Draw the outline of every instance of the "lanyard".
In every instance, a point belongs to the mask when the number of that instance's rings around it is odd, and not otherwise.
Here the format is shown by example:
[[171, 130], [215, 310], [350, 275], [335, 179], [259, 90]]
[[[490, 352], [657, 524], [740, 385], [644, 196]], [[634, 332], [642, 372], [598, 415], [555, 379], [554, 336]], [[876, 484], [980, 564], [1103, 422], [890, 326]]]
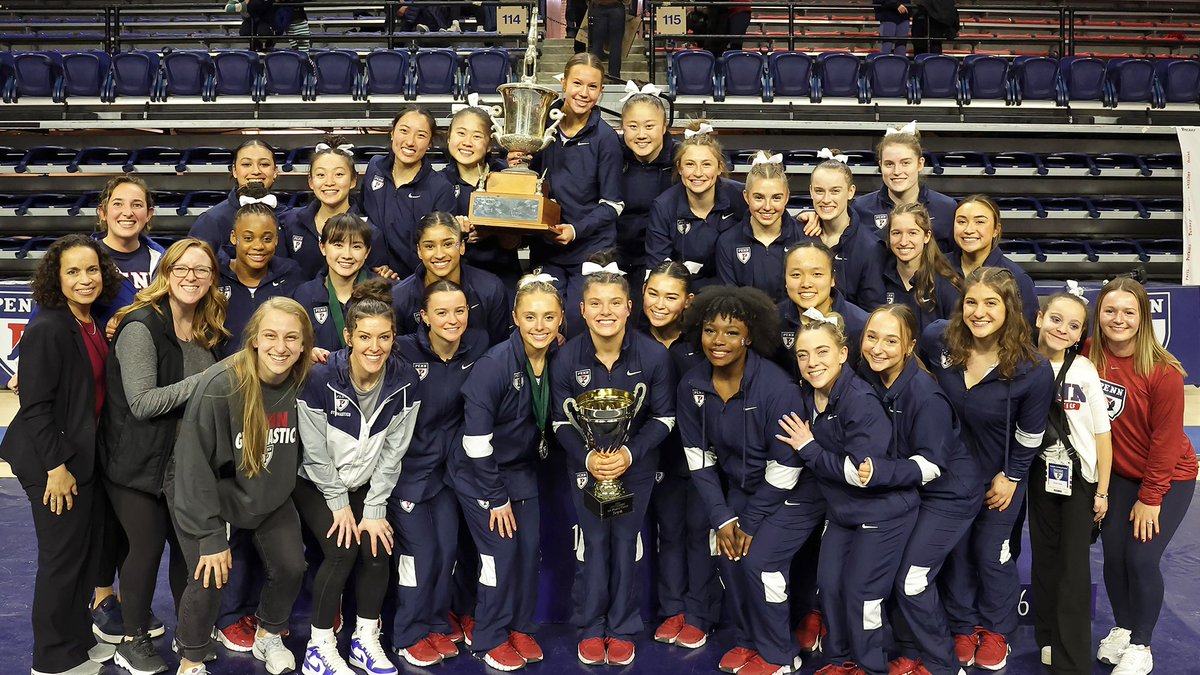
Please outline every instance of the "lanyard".
[[531, 392], [535, 419], [539, 429], [544, 435], [549, 408], [549, 388], [547, 380], [549, 376], [548, 368], [544, 369], [543, 374], [540, 380], [534, 376], [531, 363], [527, 362], [527, 372], [530, 378]]
[[[337, 296], [330, 277], [327, 273], [326, 284], [328, 294], [329, 310], [334, 322], [336, 332], [338, 341], [342, 348], [346, 346], [345, 337], [345, 316], [343, 306]], [[356, 286], [364, 281], [365, 273], [360, 270], [354, 285]]]

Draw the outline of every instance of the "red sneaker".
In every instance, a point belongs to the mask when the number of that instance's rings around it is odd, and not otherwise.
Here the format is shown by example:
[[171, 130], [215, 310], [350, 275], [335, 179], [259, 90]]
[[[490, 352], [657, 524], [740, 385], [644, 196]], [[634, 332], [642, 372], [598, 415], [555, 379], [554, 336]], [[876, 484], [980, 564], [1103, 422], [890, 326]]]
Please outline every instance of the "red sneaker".
[[813, 610], [803, 618], [795, 631], [795, 637], [802, 652], [812, 652], [820, 649], [821, 642], [828, 633], [828, 629], [819, 610]]
[[486, 653], [484, 657], [484, 662], [489, 666], [498, 670], [507, 672], [517, 670], [523, 668], [526, 664], [524, 660], [516, 651], [509, 642], [505, 642]]
[[1007, 657], [1011, 650], [1004, 636], [987, 630], [980, 630], [979, 645], [975, 657], [975, 666], [987, 670], [1001, 670], [1007, 665]]
[[453, 643], [461, 643], [464, 638], [463, 630], [458, 617], [454, 612], [448, 612], [448, 619], [449, 629], [447, 636]]
[[813, 675], [867, 675], [867, 673], [854, 662], [845, 662], [839, 665], [835, 665], [831, 664], [820, 669]]
[[635, 657], [635, 645], [631, 642], [615, 638], [605, 638], [606, 660], [609, 665], [623, 666], [632, 663]]
[[910, 658], [903, 656], [889, 662], [889, 675], [915, 675], [920, 665], [919, 661], [915, 661]]
[[748, 648], [738, 646], [728, 651], [721, 659], [719, 665], [719, 669], [724, 672], [731, 673], [736, 673], [751, 661], [757, 654], [757, 652]]
[[785, 665], [777, 665], [766, 662], [760, 655], [756, 654], [739, 672], [740, 675], [782, 675], [788, 673], [798, 672], [799, 668], [799, 657], [796, 663]]
[[586, 665], [600, 665], [606, 663], [606, 656], [604, 640], [600, 638], [589, 638], [581, 641], [578, 645], [577, 654], [579, 661]]
[[976, 632], [969, 634], [956, 634], [953, 636], [955, 645], [955, 654], [960, 664], [963, 668], [967, 668], [973, 665], [976, 659], [976, 654], [979, 644], [979, 631], [983, 629], [976, 628]]
[[696, 649], [702, 646], [706, 643], [706, 633], [693, 625], [685, 623], [679, 633], [674, 643], [675, 645], [689, 649]]
[[217, 639], [227, 649], [237, 652], [250, 652], [253, 648], [258, 622], [254, 615], [244, 617], [237, 622], [217, 632]]
[[457, 656], [459, 652], [458, 648], [452, 640], [447, 635], [438, 633], [431, 633], [427, 639], [432, 646], [439, 652], [443, 659]]
[[442, 662], [442, 655], [426, 636], [410, 646], [397, 650], [398, 655], [410, 664], [417, 667], [427, 667]]
[[468, 647], [472, 645], [473, 639], [473, 630], [475, 623], [475, 621], [473, 617], [469, 615], [460, 615], [458, 618], [459, 624], [461, 628], [464, 642]]
[[681, 614], [677, 614], [668, 618], [661, 623], [654, 635], [654, 640], [661, 642], [671, 644], [675, 643], [685, 623], [685, 615]]
[[509, 636], [509, 642], [523, 659], [528, 663], [533, 663], [542, 661], [544, 657], [543, 651], [535, 638], [531, 635], [515, 631], [510, 631]]

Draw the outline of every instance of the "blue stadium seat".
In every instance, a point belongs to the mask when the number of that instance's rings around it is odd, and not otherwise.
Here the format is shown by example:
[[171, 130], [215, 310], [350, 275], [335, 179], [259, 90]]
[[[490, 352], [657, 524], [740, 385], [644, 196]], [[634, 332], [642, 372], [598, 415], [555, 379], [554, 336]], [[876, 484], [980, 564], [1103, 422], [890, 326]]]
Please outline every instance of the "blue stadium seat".
[[727, 51], [718, 59], [717, 82], [717, 100], [723, 100], [727, 96], [746, 96], [764, 98], [768, 90], [766, 85], [767, 71], [767, 60], [761, 53], [742, 50]]
[[381, 49], [367, 53], [365, 57], [365, 69], [366, 79], [365, 86], [367, 95], [392, 96], [407, 96], [410, 67], [409, 54], [406, 50], [393, 50]]
[[177, 172], [186, 171], [186, 165], [182, 164], [184, 152], [178, 149], [162, 146], [144, 146], [132, 152], [123, 169], [127, 172], [133, 172], [136, 166], [170, 166], [175, 168]]
[[1042, 154], [1042, 163], [1051, 172], [1057, 169], [1072, 170], [1064, 173], [1077, 174], [1081, 171], [1086, 171], [1089, 176], [1098, 176], [1100, 171], [1090, 156], [1085, 153], [1061, 152]]
[[1036, 241], [1023, 239], [1007, 239], [1002, 243], [1001, 248], [1006, 255], [1016, 257], [1027, 256], [1031, 256], [1038, 262], [1045, 262], [1046, 256]]
[[1103, 60], [1093, 57], [1066, 56], [1060, 59], [1058, 64], [1059, 80], [1059, 100], [1062, 105], [1081, 102], [1106, 102], [1105, 89], [1105, 75], [1106, 65]]
[[940, 54], [920, 54], [915, 57], [914, 69], [913, 102], [920, 103], [924, 98], [937, 99], [950, 99], [961, 102], [960, 62], [952, 57]]
[[234, 159], [233, 151], [225, 148], [201, 146], [186, 150], [179, 162], [178, 170], [181, 172], [195, 166], [211, 166], [215, 165], [231, 167]]
[[987, 175], [995, 174], [995, 170], [988, 155], [974, 151], [949, 151], [940, 153], [935, 157], [936, 163], [934, 174], [941, 174], [945, 168], [957, 168], [976, 169], [981, 173]]
[[1025, 101], [1059, 101], [1058, 72], [1058, 64], [1054, 59], [1040, 56], [1019, 56], [1014, 59], [1012, 69], [1012, 94], [1014, 102], [1019, 105]]
[[1119, 214], [1123, 216], [1129, 216], [1136, 213], [1139, 218], [1145, 219], [1150, 217], [1149, 211], [1145, 207], [1140, 200], [1127, 197], [1100, 197], [1092, 199], [1093, 204], [1101, 215], [1108, 214]]
[[42, 216], [74, 216], [79, 214], [83, 197], [77, 194], [45, 193], [37, 193], [29, 196], [22, 205], [15, 210], [15, 214], [19, 216], [33, 215]]
[[803, 52], [774, 52], [768, 56], [768, 83], [770, 88], [769, 97], [793, 98], [811, 97], [813, 93], [813, 59]]
[[112, 75], [107, 97], [110, 102], [122, 97], [138, 98], [156, 102], [159, 98], [160, 77], [159, 58], [157, 53], [141, 50], [119, 53], [112, 56]]
[[1145, 156], [1142, 156], [1142, 160], [1151, 171], [1162, 170], [1169, 170], [1182, 171], [1182, 153], [1159, 153]]
[[61, 57], [62, 78], [54, 99], [61, 102], [71, 97], [90, 97], [98, 99], [105, 95], [110, 75], [111, 59], [107, 53], [99, 50], [64, 52]]
[[1155, 198], [1151, 199], [1145, 199], [1141, 201], [1149, 212], [1171, 213], [1176, 214], [1182, 214], [1183, 206], [1183, 202], [1182, 198]]
[[110, 147], [89, 147], [80, 151], [72, 163], [68, 165], [67, 170], [72, 173], [79, 171], [80, 167], [123, 167], [127, 165], [131, 155], [131, 151]]
[[15, 102], [24, 97], [52, 98], [58, 90], [59, 84], [62, 77], [61, 68], [61, 56], [56, 52], [21, 52], [14, 55], [14, 80], [10, 100]]
[[0, 99], [5, 103], [11, 102], [12, 91], [15, 86], [15, 78], [14, 55], [11, 51], [0, 51]]
[[870, 54], [866, 60], [863, 78], [863, 102], [869, 102], [875, 98], [902, 99], [910, 103], [914, 100], [911, 64], [907, 57], [891, 54]]
[[672, 53], [668, 65], [668, 91], [673, 96], [714, 96], [716, 92], [716, 62], [711, 52], [703, 50], [680, 50]]
[[851, 167], [870, 168], [877, 168], [878, 162], [876, 152], [868, 150], [845, 150], [841, 152], [847, 157], [847, 165]]
[[359, 100], [364, 97], [363, 78], [357, 53], [351, 50], [315, 50], [310, 53], [313, 69], [314, 82], [312, 92], [316, 97], [325, 96], [337, 96], [350, 97], [354, 100]]
[[1149, 256], [1140, 242], [1129, 240], [1104, 240], [1089, 242], [1099, 261], [1103, 262], [1105, 258], [1129, 256], [1134, 256], [1140, 262], [1149, 262]]
[[225, 50], [213, 54], [214, 75], [213, 98], [218, 99], [223, 96], [249, 97], [254, 101], [261, 101], [261, 62], [257, 52], [245, 50]]
[[188, 192], [184, 197], [179, 208], [177, 210], [177, 214], [181, 216], [190, 215], [198, 215], [204, 211], [215, 206], [228, 198], [228, 193], [221, 191], [205, 190]]
[[15, 173], [27, 173], [28, 167], [53, 166], [60, 166], [65, 167], [73, 162], [79, 151], [73, 148], [61, 146], [38, 146], [28, 150], [23, 157], [14, 167]]
[[1068, 262], [1097, 262], [1099, 258], [1088, 242], [1080, 240], [1040, 240], [1037, 245], [1046, 256], [1054, 255], [1069, 258], [1077, 258]]
[[306, 53], [294, 50], [277, 50], [267, 52], [263, 58], [263, 67], [264, 79], [262, 88], [263, 98], [271, 96], [284, 96], [299, 97], [303, 100], [310, 100], [313, 81], [312, 64]]
[[464, 74], [463, 87], [465, 93], [495, 94], [499, 85], [507, 83], [512, 79], [512, 64], [508, 51], [500, 48], [485, 48], [470, 51], [464, 56], [462, 65]]
[[152, 190], [152, 194], [156, 209], [161, 210], [162, 214], [170, 211], [174, 211], [182, 205], [184, 194], [176, 191], [170, 191]]
[[792, 193], [789, 199], [787, 207], [790, 211], [809, 211], [813, 210], [813, 202], [810, 195], [806, 193], [802, 194], [798, 194]]
[[457, 53], [451, 48], [424, 48], [419, 50], [413, 58], [413, 78], [409, 86], [410, 96], [458, 96], [459, 68]]
[[806, 167], [812, 168], [824, 160], [817, 156], [817, 150], [792, 150], [784, 153], [784, 158], [785, 166]]
[[1102, 176], [1106, 171], [1115, 170], [1137, 170], [1142, 176], [1147, 177], [1152, 176], [1152, 171], [1140, 156], [1129, 153], [1103, 153], [1091, 156], [1093, 164], [1100, 170]]
[[998, 196], [993, 198], [1002, 211], [1032, 212], [1037, 218], [1045, 218], [1047, 213], [1038, 199], [1026, 196], [1006, 197]]
[[824, 97], [853, 98], [862, 103], [864, 95], [861, 80], [861, 72], [862, 64], [858, 57], [848, 52], [829, 52], [818, 55], [816, 63], [817, 83], [815, 101], [820, 102]]
[[1093, 202], [1089, 199], [1081, 197], [1046, 197], [1038, 200], [1046, 212], [1063, 212], [1081, 215], [1085, 214], [1091, 218], [1097, 218], [1101, 215]]
[[305, 165], [310, 164], [311, 157], [314, 150], [314, 146], [303, 146], [292, 149], [287, 155], [286, 159], [281, 163], [279, 168], [285, 172], [292, 172], [296, 164]]
[[989, 161], [994, 171], [998, 169], [1027, 169], [1035, 171], [1040, 175], [1045, 175], [1048, 171], [1037, 154], [1025, 152], [1001, 152], [990, 155]]
[[1168, 255], [1181, 256], [1183, 253], [1183, 239], [1154, 239], [1152, 240], [1142, 240], [1139, 242], [1145, 252], [1149, 255]]
[[374, 157], [387, 155], [391, 151], [389, 147], [368, 145], [357, 145], [354, 150], [354, 154], [356, 163], [368, 163]]
[[1149, 103], [1155, 107], [1159, 106], [1153, 63], [1145, 59], [1112, 59], [1108, 61], [1105, 78], [1109, 103], [1114, 107], [1121, 102], [1130, 102]]
[[961, 70], [962, 83], [961, 87], [963, 103], [969, 104], [974, 100], [1001, 100], [1007, 103], [1012, 103], [1009, 82], [1009, 62], [1002, 58], [988, 55], [970, 55], [964, 58]]
[[164, 76], [162, 92], [162, 98], [166, 100], [172, 97], [199, 97], [206, 101], [213, 100], [214, 66], [212, 58], [205, 50], [172, 50], [163, 55], [163, 68]]
[[23, 159], [26, 154], [25, 150], [7, 146], [0, 146], [0, 166], [14, 167]]
[[289, 208], [300, 208], [310, 203], [313, 198], [311, 190], [301, 190], [290, 195], [286, 194], [281, 194], [279, 199], [284, 200]]
[[1200, 61], [1176, 59], [1160, 59], [1154, 64], [1157, 82], [1163, 103], [1195, 103], [1200, 102]]

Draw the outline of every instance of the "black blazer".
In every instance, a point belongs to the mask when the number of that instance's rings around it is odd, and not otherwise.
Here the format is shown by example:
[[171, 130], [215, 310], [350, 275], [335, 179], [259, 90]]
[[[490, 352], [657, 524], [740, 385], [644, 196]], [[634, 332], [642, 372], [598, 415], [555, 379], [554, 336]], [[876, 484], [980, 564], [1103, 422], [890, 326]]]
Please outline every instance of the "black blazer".
[[46, 485], [48, 471], [64, 463], [79, 484], [90, 482], [95, 470], [98, 433], [95, 411], [95, 385], [91, 361], [78, 323], [68, 308], [58, 309], [42, 309], [27, 326], [20, 342], [21, 355], [18, 363], [20, 408], [0, 444], [0, 456], [7, 461], [24, 488]]

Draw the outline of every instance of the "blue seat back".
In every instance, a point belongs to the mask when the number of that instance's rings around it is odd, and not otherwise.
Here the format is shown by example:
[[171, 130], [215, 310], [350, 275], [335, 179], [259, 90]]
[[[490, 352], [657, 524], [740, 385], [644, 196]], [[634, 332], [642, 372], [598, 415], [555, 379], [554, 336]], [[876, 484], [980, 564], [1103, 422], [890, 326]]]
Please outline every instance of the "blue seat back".
[[366, 87], [368, 94], [389, 95], [403, 95], [406, 90], [410, 68], [409, 61], [409, 52], [402, 50], [390, 50], [382, 49], [368, 53], [365, 58], [366, 76]]
[[1003, 100], [1008, 98], [1009, 63], [1003, 58], [987, 55], [972, 55], [965, 58], [963, 64], [963, 81], [971, 99], [998, 100]]
[[1106, 73], [1107, 82], [1114, 100], [1118, 102], [1154, 102], [1154, 66], [1150, 61], [1143, 59], [1114, 59], [1109, 61]]
[[360, 74], [358, 54], [349, 50], [331, 50], [329, 51], [315, 52], [311, 55], [315, 78], [315, 94], [352, 96], [356, 91]]
[[807, 97], [811, 95], [813, 61], [810, 56], [801, 52], [775, 52], [768, 57], [769, 73], [775, 97]]
[[724, 53], [720, 59], [724, 93], [733, 96], [762, 96], [764, 92], [763, 82], [766, 71], [766, 60], [762, 54], [755, 52], [737, 50]]
[[15, 92], [16, 96], [49, 97], [53, 96], [61, 76], [61, 58], [56, 52], [23, 52], [15, 55], [14, 60], [15, 82]]
[[200, 50], [175, 50], [164, 55], [163, 62], [165, 81], [165, 92], [167, 96], [204, 96], [213, 76], [213, 60], [207, 52]]
[[466, 55], [464, 64], [466, 93], [495, 94], [498, 86], [509, 82], [512, 75], [512, 67], [508, 52], [504, 49], [494, 48], [487, 48], [474, 50]]
[[112, 58], [112, 87], [111, 96], [116, 97], [126, 96], [137, 97], [155, 97], [159, 71], [159, 56], [153, 52], [138, 50], [116, 54]]
[[1162, 60], [1155, 64], [1155, 69], [1166, 103], [1194, 103], [1200, 100], [1200, 62], [1193, 60], [1171, 60]]
[[676, 95], [701, 96], [714, 95], [715, 89], [716, 61], [711, 52], [700, 50], [682, 50], [672, 53], [670, 62], [672, 73], [670, 80], [671, 94]]
[[296, 96], [305, 94], [310, 72], [310, 62], [306, 53], [293, 50], [269, 51], [263, 58], [263, 69], [265, 77], [264, 93], [268, 95], [281, 95]]
[[1014, 59], [1013, 70], [1013, 80], [1021, 100], [1040, 101], [1052, 101], [1057, 99], [1058, 93], [1058, 65], [1056, 61], [1047, 57], [1035, 56], [1022, 56]]
[[98, 97], [102, 94], [109, 75], [111, 60], [107, 53], [97, 50], [76, 52], [67, 52], [62, 55], [62, 95], [66, 97], [77, 96]]
[[825, 96], [857, 98], [860, 93], [860, 73], [862, 65], [858, 57], [852, 54], [844, 52], [830, 52], [819, 55], [817, 62], [821, 94]]
[[1059, 73], [1066, 101], [1104, 101], [1104, 87], [1106, 63], [1100, 59], [1092, 57], [1062, 57], [1059, 62]]
[[458, 78], [458, 60], [456, 52], [452, 49], [444, 48], [426, 48], [418, 51], [414, 58], [415, 88], [415, 94], [438, 95], [453, 95], [456, 90]]
[[921, 54], [916, 57], [915, 64], [917, 84], [922, 98], [954, 99], [958, 97], [959, 75], [959, 63], [954, 57], [938, 54]]
[[259, 74], [260, 60], [257, 52], [242, 50], [232, 50], [217, 52], [213, 57], [215, 76], [215, 95], [250, 96], [256, 95], [257, 78]]
[[908, 98], [911, 70], [911, 65], [907, 57], [890, 54], [873, 54], [868, 58], [866, 66], [866, 77], [870, 96], [888, 98]]

